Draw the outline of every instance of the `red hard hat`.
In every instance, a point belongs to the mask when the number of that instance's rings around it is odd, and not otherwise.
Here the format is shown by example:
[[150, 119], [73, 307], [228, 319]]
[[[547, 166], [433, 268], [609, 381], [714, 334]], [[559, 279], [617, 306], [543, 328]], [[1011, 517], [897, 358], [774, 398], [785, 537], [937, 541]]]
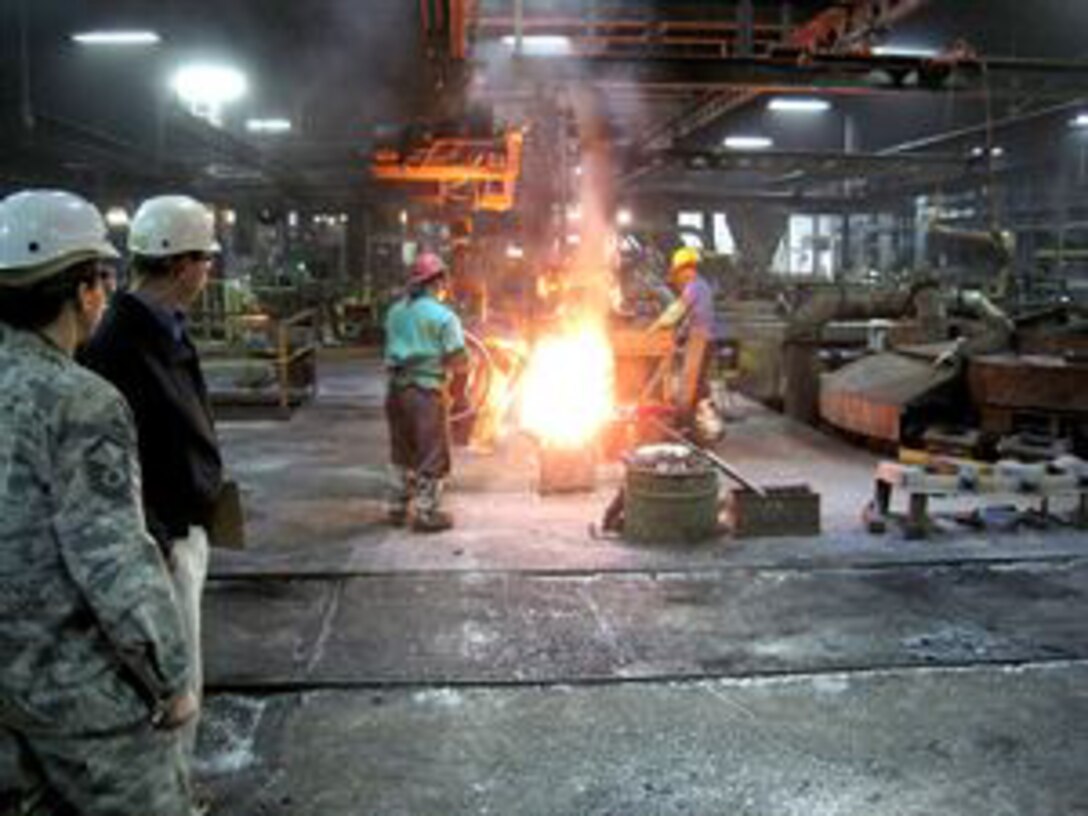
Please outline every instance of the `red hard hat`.
[[408, 285], [422, 285], [445, 273], [445, 264], [437, 254], [430, 252], [422, 252], [416, 258], [409, 272]]

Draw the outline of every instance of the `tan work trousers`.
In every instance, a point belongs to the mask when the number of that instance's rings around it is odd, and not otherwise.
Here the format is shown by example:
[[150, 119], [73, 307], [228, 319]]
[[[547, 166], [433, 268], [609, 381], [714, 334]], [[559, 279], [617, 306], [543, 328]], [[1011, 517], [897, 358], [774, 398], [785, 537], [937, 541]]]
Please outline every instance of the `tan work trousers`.
[[[184, 627], [189, 654], [192, 690], [203, 706], [203, 668], [201, 638], [201, 600], [207, 575], [209, 554], [209, 543], [207, 533], [202, 527], [192, 526], [187, 536], [173, 541], [171, 546], [170, 571]], [[195, 750], [199, 714], [180, 728], [181, 738], [187, 760], [191, 763]]]

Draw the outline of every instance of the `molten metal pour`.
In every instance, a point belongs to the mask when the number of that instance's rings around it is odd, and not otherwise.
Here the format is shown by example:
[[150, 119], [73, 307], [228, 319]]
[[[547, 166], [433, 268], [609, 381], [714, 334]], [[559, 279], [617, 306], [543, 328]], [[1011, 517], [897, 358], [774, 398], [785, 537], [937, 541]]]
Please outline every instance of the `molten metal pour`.
[[598, 436], [614, 413], [613, 376], [613, 357], [607, 334], [602, 324], [584, 317], [555, 334], [544, 337], [535, 344], [523, 382], [520, 425], [538, 441], [538, 493], [550, 493], [592, 490], [594, 486]]

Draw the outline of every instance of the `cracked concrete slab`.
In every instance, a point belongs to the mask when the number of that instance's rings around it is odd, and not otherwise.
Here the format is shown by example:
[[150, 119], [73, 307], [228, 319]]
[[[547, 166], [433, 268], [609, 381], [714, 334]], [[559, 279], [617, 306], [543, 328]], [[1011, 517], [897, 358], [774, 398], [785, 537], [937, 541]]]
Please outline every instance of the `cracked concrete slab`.
[[[1013, 816], [1088, 813], [1088, 783], [1083, 764], [1088, 752], [1088, 665], [1076, 663], [1014, 668], [928, 669], [656, 684], [321, 692], [267, 697], [246, 766], [236, 765], [237, 746], [202, 738], [203, 775], [224, 813], [279, 816], [476, 814], [662, 816], [669, 814], [729, 814], [733, 816], [930, 816]], [[219, 720], [248, 714], [246, 698], [212, 697], [204, 735], [215, 734]]]
[[331, 581], [231, 581], [210, 583], [205, 599], [206, 614], [219, 625], [205, 628], [206, 682], [213, 687], [324, 685], [379, 683], [551, 682], [809, 672], [846, 668], [1037, 661], [1088, 657], [1088, 560], [1063, 563], [836, 569], [786, 569], [549, 575], [474, 573], [360, 577]]
[[227, 462], [241, 483], [249, 518], [249, 551], [215, 553], [204, 615], [210, 693], [201, 732], [197, 771], [224, 816], [427, 814], [830, 816], [962, 816], [1088, 814], [1085, 596], [1088, 582], [1088, 535], [1063, 529], [979, 533], [948, 526], [930, 542], [862, 533], [858, 513], [871, 491], [876, 457], [748, 404], [721, 451], [759, 481], [809, 481], [824, 494], [824, 536], [643, 547], [589, 536], [586, 528], [602, 511], [620, 471], [605, 468], [596, 494], [543, 499], [531, 493], [532, 453], [515, 437], [489, 455], [460, 453], [451, 498], [461, 524], [449, 533], [424, 538], [385, 526], [380, 518], [386, 442], [380, 407], [382, 386], [375, 357], [349, 353], [320, 361], [320, 397], [287, 422], [225, 423], [221, 428]]

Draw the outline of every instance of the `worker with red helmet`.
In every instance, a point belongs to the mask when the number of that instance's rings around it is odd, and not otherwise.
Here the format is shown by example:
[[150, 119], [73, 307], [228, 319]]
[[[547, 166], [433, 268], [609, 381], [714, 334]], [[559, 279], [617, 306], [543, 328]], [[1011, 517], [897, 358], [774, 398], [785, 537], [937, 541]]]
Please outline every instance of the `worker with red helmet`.
[[449, 435], [447, 383], [449, 372], [466, 366], [467, 360], [463, 330], [458, 315], [442, 302], [448, 285], [446, 265], [436, 253], [421, 251], [410, 268], [405, 293], [390, 308], [385, 321], [385, 363], [390, 376], [385, 408], [390, 433], [393, 485], [388, 512], [389, 522], [399, 525], [410, 522], [413, 531], [436, 532], [452, 527], [453, 518], [440, 507], [442, 487], [451, 465]]

